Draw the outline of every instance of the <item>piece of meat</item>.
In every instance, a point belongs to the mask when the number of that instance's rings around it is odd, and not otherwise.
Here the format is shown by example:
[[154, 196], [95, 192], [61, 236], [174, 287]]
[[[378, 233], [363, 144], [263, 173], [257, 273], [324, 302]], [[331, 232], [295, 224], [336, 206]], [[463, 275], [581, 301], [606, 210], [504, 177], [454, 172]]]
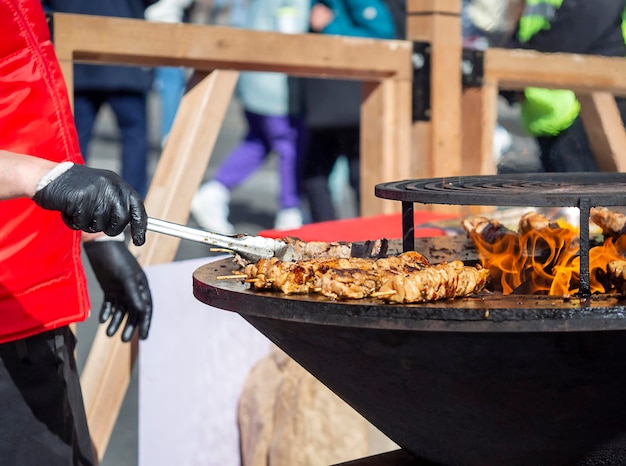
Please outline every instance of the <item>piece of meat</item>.
[[528, 212], [521, 217], [519, 222], [518, 231], [519, 235], [524, 235], [532, 231], [538, 232], [552, 229], [552, 230], [561, 228], [558, 222], [551, 220], [542, 214], [534, 212]]
[[503, 238], [508, 237], [515, 239], [517, 234], [496, 220], [491, 220], [485, 217], [478, 216], [462, 220], [462, 225], [469, 238], [476, 242], [478, 237], [488, 244], [494, 244], [502, 240]]
[[319, 293], [325, 296], [335, 299], [362, 299], [374, 293], [380, 285], [380, 273], [374, 269], [367, 270], [355, 269], [329, 269], [321, 278]]
[[610, 284], [614, 286], [618, 292], [622, 294], [626, 294], [626, 260], [615, 260], [608, 263], [606, 269], [607, 274]]
[[388, 246], [388, 241], [384, 239], [371, 240], [363, 242], [332, 242], [304, 241], [294, 237], [286, 237], [278, 239], [292, 246], [298, 260], [304, 260], [328, 258], [349, 258], [353, 257], [374, 259], [386, 256]]
[[590, 209], [590, 219], [601, 228], [604, 235], [612, 237], [618, 237], [626, 233], [626, 215], [620, 212], [612, 211], [605, 207], [596, 207]]
[[257, 289], [274, 289], [279, 290], [286, 294], [301, 294], [310, 292], [316, 285], [314, 272], [310, 267], [306, 267], [296, 262], [286, 262], [274, 258], [268, 259], [261, 259], [255, 263], [247, 266], [244, 271], [253, 287]]
[[449, 263], [439, 264], [427, 267], [407, 275], [392, 275], [385, 277], [377, 293], [385, 301], [397, 303], [421, 303], [444, 299], [451, 299], [466, 296], [481, 291], [484, 287], [489, 276], [489, 270], [466, 266], [460, 261], [453, 261]]
[[383, 269], [404, 269], [408, 270], [411, 268], [418, 268], [428, 266], [429, 262], [427, 258], [418, 252], [414, 251], [408, 251], [395, 256], [391, 256], [384, 258], [377, 259], [374, 264], [375, 267]]

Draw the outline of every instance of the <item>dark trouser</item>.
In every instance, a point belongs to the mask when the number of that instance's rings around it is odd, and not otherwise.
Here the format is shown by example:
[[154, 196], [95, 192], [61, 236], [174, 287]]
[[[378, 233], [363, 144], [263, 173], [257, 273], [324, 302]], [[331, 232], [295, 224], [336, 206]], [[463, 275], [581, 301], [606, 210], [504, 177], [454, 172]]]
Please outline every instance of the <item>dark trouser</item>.
[[74, 109], [76, 126], [82, 155], [86, 159], [95, 121], [100, 109], [105, 103], [109, 105], [115, 115], [120, 132], [121, 142], [121, 176], [144, 198], [146, 194], [148, 183], [148, 169], [147, 96], [142, 92], [116, 91], [76, 91], [74, 97]]
[[[537, 140], [540, 150], [540, 156], [545, 172], [596, 172], [600, 170], [590, 147], [589, 142], [581, 117], [579, 115], [571, 126], [556, 136], [550, 137], [538, 137]], [[626, 122], [626, 99], [616, 99], [616, 100], [623, 122]]]
[[74, 357], [75, 339], [68, 326], [24, 339], [0, 345], [0, 464], [16, 466], [90, 466], [95, 464], [83, 403], [78, 373]]
[[312, 222], [319, 222], [333, 220], [337, 218], [329, 186], [329, 176], [339, 156], [343, 155], [347, 157], [349, 165], [350, 183], [355, 192], [357, 203], [359, 202], [359, 171], [360, 135], [359, 126], [353, 127], [309, 128], [308, 143], [301, 169], [302, 189], [308, 201]]
[[540, 150], [540, 157], [543, 167], [546, 172], [597, 172], [599, 169], [590, 147], [588, 139], [580, 117], [578, 117], [571, 126], [556, 136], [544, 137], [539, 137], [536, 139]]

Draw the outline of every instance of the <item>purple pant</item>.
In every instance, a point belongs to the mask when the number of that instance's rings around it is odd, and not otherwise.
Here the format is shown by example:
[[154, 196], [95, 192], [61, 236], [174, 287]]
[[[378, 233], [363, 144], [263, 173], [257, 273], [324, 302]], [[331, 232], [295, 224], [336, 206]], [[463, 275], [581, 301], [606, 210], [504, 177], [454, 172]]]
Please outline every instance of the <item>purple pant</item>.
[[238, 185], [261, 167], [266, 158], [272, 151], [276, 152], [279, 158], [280, 191], [279, 200], [281, 209], [299, 207], [300, 201], [297, 177], [297, 167], [304, 126], [301, 118], [289, 116], [268, 116], [245, 111], [245, 115], [248, 125], [248, 132], [244, 140], [228, 155], [215, 174], [214, 179], [230, 189]]

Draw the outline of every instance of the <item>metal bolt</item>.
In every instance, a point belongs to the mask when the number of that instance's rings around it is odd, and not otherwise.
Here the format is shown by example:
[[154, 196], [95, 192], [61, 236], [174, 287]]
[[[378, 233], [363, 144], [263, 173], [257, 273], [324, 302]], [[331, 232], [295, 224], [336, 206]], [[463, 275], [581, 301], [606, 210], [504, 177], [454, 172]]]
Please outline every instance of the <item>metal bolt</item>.
[[461, 70], [463, 75], [470, 75], [473, 73], [474, 67], [472, 62], [468, 60], [462, 60], [461, 63]]
[[419, 53], [413, 53], [412, 56], [412, 63], [414, 68], [416, 69], [420, 69], [424, 67], [425, 62], [425, 58], [423, 54]]

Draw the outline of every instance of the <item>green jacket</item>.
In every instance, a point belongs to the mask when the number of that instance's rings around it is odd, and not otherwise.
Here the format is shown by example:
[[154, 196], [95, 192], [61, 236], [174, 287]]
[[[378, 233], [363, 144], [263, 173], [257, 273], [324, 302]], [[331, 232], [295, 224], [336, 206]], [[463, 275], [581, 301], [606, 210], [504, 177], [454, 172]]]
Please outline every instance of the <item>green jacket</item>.
[[[524, 90], [524, 99], [521, 106], [521, 117], [523, 125], [530, 134], [536, 137], [557, 135], [569, 127], [579, 115], [580, 105], [572, 91], [531, 87]], [[585, 12], [580, 11], [581, 4], [571, 0], [526, 0], [525, 8], [519, 23], [516, 38], [519, 43], [526, 44], [540, 32], [550, 31], [555, 23], [559, 18], [559, 11], [565, 1], [569, 11], [562, 12], [562, 23], [574, 11], [584, 16]], [[560, 28], [558, 32], [554, 32], [554, 51], [558, 51], [561, 43], [567, 41], [563, 34], [559, 34], [564, 30], [569, 36], [576, 35], [568, 32], [578, 27], [568, 23], [566, 28]], [[623, 10], [622, 15], [622, 30], [623, 40], [626, 40], [626, 22]], [[584, 50], [569, 50], [568, 46], [564, 46], [564, 51], [576, 53], [591, 53]]]
[[[556, 135], [570, 126], [579, 114], [580, 105], [572, 91], [566, 90], [559, 90], [531, 87], [524, 90], [524, 99], [521, 105], [521, 119], [526, 130], [535, 137]], [[551, 28], [550, 20], [554, 18], [563, 0], [527, 0], [525, 8], [519, 23], [517, 37], [520, 42], [528, 42], [537, 32]]]

